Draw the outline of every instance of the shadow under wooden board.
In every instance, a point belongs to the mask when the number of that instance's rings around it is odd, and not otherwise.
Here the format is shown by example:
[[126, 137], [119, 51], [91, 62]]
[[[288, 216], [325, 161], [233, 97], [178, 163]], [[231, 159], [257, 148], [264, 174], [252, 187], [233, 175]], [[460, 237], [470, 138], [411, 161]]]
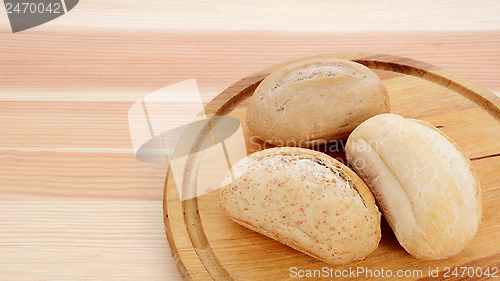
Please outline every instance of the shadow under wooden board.
[[[353, 53], [341, 53], [313, 56], [344, 58], [363, 64], [372, 69], [381, 77], [389, 92], [392, 113], [427, 121], [439, 128], [456, 142], [470, 159], [480, 179], [483, 199], [483, 217], [478, 233], [460, 254], [445, 260], [429, 261], [413, 258], [400, 246], [386, 222], [382, 221], [382, 237], [379, 247], [364, 260], [338, 266], [326, 264], [243, 227], [226, 218], [219, 205], [218, 190], [193, 199], [181, 201], [170, 170], [166, 176], [164, 199], [164, 217], [166, 233], [174, 259], [183, 279], [189, 280], [292, 280], [300, 269], [304, 275], [310, 270], [328, 270], [333, 274], [323, 280], [330, 280], [347, 271], [365, 269], [357, 277], [349, 276], [343, 279], [347, 280], [366, 279], [379, 279], [383, 269], [387, 277], [388, 271], [395, 277], [397, 273], [411, 275], [411, 279], [438, 279], [429, 277], [429, 270], [438, 271], [441, 280], [449, 267], [472, 267], [493, 273], [493, 267], [500, 267], [500, 98], [482, 87], [446, 70], [416, 60], [388, 55]], [[242, 79], [225, 90], [206, 106], [206, 113], [236, 117], [240, 120], [245, 139], [248, 154], [270, 146], [250, 140], [251, 134], [245, 124], [245, 118], [248, 99], [262, 79], [288, 61], [268, 68]], [[196, 159], [187, 160], [184, 177], [196, 177]], [[321, 149], [342, 161], [343, 151], [326, 146]], [[305, 279], [318, 280], [323, 278], [314, 277]]]

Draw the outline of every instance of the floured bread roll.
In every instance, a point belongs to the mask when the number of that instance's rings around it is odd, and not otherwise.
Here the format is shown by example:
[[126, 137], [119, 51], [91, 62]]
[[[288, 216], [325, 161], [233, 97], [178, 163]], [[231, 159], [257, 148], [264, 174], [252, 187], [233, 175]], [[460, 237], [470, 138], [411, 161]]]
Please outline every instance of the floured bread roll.
[[369, 186], [376, 199], [379, 206], [401, 245], [413, 256], [424, 259], [442, 259], [458, 254], [477, 232], [482, 210], [479, 183], [469, 160], [452, 141], [439, 130], [426, 122], [402, 117], [394, 114], [382, 114], [367, 120], [352, 132], [346, 144], [346, 152], [350, 163]]
[[285, 147], [269, 149], [254, 153], [238, 162], [232, 169], [232, 175], [228, 175], [220, 194], [221, 205], [228, 217], [240, 224], [311, 256], [332, 264], [340, 264], [363, 259], [377, 247], [381, 236], [380, 223], [380, 213], [368, 188], [354, 172], [336, 160], [325, 154], [306, 149]]
[[288, 65], [272, 73], [262, 81], [251, 97], [247, 113], [247, 124], [252, 133], [265, 141], [277, 146], [295, 146], [306, 147], [338, 140], [345, 139], [354, 128], [367, 119], [378, 114], [389, 112], [389, 97], [387, 91], [379, 77], [370, 69], [362, 65], [348, 60], [328, 58], [322, 58], [303, 61]]

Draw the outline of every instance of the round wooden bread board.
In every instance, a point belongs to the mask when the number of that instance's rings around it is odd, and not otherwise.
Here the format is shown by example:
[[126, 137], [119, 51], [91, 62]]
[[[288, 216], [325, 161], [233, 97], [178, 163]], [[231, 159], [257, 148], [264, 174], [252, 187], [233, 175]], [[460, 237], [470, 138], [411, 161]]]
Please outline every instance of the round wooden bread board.
[[[380, 273], [390, 271], [393, 278], [399, 273], [411, 275], [409, 280], [431, 279], [440, 280], [448, 273], [451, 279], [462, 280], [462, 276], [455, 276], [451, 270], [458, 268], [458, 273], [463, 274], [461, 267], [488, 270], [490, 276], [494, 271], [494, 267], [500, 267], [500, 98], [482, 87], [455, 74], [430, 64], [406, 58], [388, 55], [357, 53], [341, 53], [322, 55], [294, 60], [322, 57], [331, 57], [349, 59], [362, 64], [374, 70], [384, 82], [390, 95], [391, 112], [406, 117], [424, 120], [439, 128], [461, 147], [466, 156], [470, 158], [481, 184], [483, 207], [483, 217], [477, 234], [461, 253], [448, 259], [431, 261], [417, 259], [409, 255], [399, 244], [386, 222], [382, 221], [382, 238], [378, 248], [363, 260], [336, 266], [324, 263], [241, 226], [227, 218], [219, 207], [218, 190], [196, 198], [181, 201], [170, 168], [167, 174], [164, 193], [164, 219], [167, 238], [180, 274], [184, 280], [296, 280], [300, 269], [302, 274], [323, 272], [328, 269], [331, 274], [362, 270], [366, 272], [355, 276], [351, 273], [342, 279], [348, 280], [365, 279], [381, 279]], [[222, 92], [204, 108], [208, 114], [227, 115], [240, 119], [248, 154], [270, 146], [250, 140], [251, 134], [246, 126], [245, 118], [248, 99], [262, 79], [277, 68], [294, 61], [289, 61], [265, 69], [242, 79]], [[334, 276], [305, 278], [311, 280], [335, 280]], [[184, 167], [188, 171], [197, 169], [193, 166], [194, 161]], [[440, 278], [433, 278], [428, 275], [437, 272]], [[481, 274], [482, 278], [488, 278], [487, 274]]]

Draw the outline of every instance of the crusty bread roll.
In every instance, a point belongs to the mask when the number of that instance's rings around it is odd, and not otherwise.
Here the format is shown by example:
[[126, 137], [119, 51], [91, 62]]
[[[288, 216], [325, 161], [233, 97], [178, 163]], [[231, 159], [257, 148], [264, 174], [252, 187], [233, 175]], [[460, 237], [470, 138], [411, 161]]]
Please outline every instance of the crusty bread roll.
[[400, 244], [413, 256], [424, 259], [444, 259], [460, 252], [476, 233], [482, 212], [479, 183], [469, 161], [452, 141], [439, 130], [426, 122], [402, 117], [394, 114], [382, 114], [369, 119], [353, 131], [346, 144], [346, 153], [350, 163], [371, 189], [384, 216], [393, 230]]
[[368, 188], [354, 172], [328, 155], [307, 149], [285, 147], [283, 148], [273, 148], [257, 152], [239, 161], [231, 170], [232, 174], [227, 177], [220, 194], [221, 205], [228, 217], [240, 224], [311, 256], [332, 264], [340, 264], [363, 259], [377, 247], [381, 236], [380, 223], [380, 213]]
[[346, 139], [350, 132], [362, 122], [371, 117], [381, 113], [389, 112], [389, 97], [386, 89], [379, 77], [370, 69], [362, 65], [348, 60], [328, 58], [321, 58], [302, 61], [288, 65], [272, 73], [262, 81], [251, 97], [247, 113], [247, 124], [252, 133], [265, 141], [277, 146], [291, 146], [308, 147], [337, 140]]

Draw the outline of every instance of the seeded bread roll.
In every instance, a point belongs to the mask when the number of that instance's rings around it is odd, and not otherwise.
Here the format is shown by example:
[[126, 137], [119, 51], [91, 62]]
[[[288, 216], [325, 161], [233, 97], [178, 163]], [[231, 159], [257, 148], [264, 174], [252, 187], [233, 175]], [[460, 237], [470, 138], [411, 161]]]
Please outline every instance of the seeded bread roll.
[[325, 154], [306, 149], [285, 147], [268, 149], [253, 154], [241, 160], [231, 169], [232, 175], [228, 175], [220, 194], [221, 205], [228, 217], [240, 224], [311, 256], [331, 264], [340, 264], [363, 259], [377, 247], [381, 236], [380, 223], [380, 213], [368, 188], [354, 172], [336, 160]]
[[426, 122], [402, 117], [394, 114], [382, 114], [367, 120], [352, 132], [346, 144], [346, 153], [350, 163], [371, 189], [381, 210], [401, 245], [413, 256], [424, 259], [443, 259], [459, 253], [475, 234], [478, 228], [482, 210], [479, 183], [469, 160], [453, 142], [439, 130]]
[[288, 65], [272, 73], [262, 81], [251, 97], [247, 113], [247, 124], [252, 133], [265, 141], [277, 146], [289, 146], [308, 147], [337, 140], [346, 139], [350, 132], [363, 121], [378, 114], [389, 112], [389, 97], [387, 91], [379, 77], [372, 71], [363, 65], [342, 59], [324, 58], [302, 61]]

